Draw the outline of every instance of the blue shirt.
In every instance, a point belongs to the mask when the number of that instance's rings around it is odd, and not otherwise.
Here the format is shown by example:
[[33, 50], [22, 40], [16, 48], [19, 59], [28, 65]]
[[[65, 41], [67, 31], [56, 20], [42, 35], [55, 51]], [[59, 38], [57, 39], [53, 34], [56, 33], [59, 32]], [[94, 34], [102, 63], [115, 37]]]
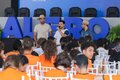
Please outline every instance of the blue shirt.
[[81, 33], [81, 37], [91, 36], [92, 40], [93, 38], [92, 33], [88, 28], [86, 31], [82, 30]]

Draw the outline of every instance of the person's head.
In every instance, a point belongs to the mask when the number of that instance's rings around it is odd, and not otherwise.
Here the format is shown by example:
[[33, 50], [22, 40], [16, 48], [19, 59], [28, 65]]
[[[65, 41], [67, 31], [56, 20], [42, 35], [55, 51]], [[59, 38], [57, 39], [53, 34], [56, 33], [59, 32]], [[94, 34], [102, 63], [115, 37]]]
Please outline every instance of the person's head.
[[101, 39], [98, 39], [96, 43], [97, 45], [97, 47], [101, 47], [105, 48], [105, 47], [107, 44], [107, 39], [103, 38], [99, 38]]
[[22, 55], [18, 55], [19, 59], [19, 67], [20, 65], [19, 70], [25, 72], [29, 62], [28, 63], [28, 58], [26, 56]]
[[16, 55], [11, 55], [7, 57], [4, 64], [4, 69], [11, 68], [13, 68], [18, 69], [19, 67], [19, 57]]
[[32, 51], [33, 44], [33, 40], [30, 38], [27, 38], [23, 39], [23, 46], [24, 50]]
[[84, 38], [86, 42], [88, 42], [92, 41], [92, 39], [90, 35], [86, 36], [84, 37], [86, 38]]
[[20, 40], [18, 39], [16, 39], [13, 44], [13, 49], [15, 50], [19, 50], [22, 46], [22, 44]]
[[77, 40], [72, 40], [72, 42], [68, 43], [66, 47], [67, 47], [67, 50], [72, 51], [70, 50], [78, 49], [79, 45]]
[[68, 56], [66, 52], [61, 52], [61, 53], [57, 55], [56, 59], [55, 60], [54, 65], [57, 69], [60, 65], [61, 66], [65, 68], [70, 68], [71, 66], [71, 60], [69, 56]]
[[40, 38], [37, 42], [37, 46], [38, 48], [42, 46], [42, 44], [47, 40], [44, 38]]
[[56, 40], [53, 36], [49, 36], [48, 39], [49, 40], [54, 41], [52, 42], [56, 42]]
[[55, 42], [51, 41], [50, 42], [49, 40], [45, 42], [43, 48], [43, 50], [45, 55], [45, 59], [50, 61], [52, 56], [56, 56], [57, 51], [56, 44]]
[[72, 59], [72, 60], [76, 58], [75, 57], [79, 54], [80, 54], [80, 51], [77, 49], [72, 50], [70, 51], [70, 55]]
[[0, 42], [0, 53], [2, 53], [4, 49], [4, 44], [1, 40]]
[[64, 37], [63, 36], [60, 40], [60, 42], [62, 50], [66, 50], [65, 49], [68, 43], [72, 42], [73, 38], [72, 40], [72, 37], [68, 36]]
[[94, 53], [95, 49], [95, 46], [93, 42], [84, 42], [81, 46], [81, 50], [84, 55], [89, 59], [92, 59], [93, 56], [95, 52]]
[[41, 14], [39, 17], [40, 23], [43, 24], [45, 23], [45, 15]]
[[85, 38], [83, 37], [81, 37], [78, 42], [79, 42], [79, 47], [81, 47], [81, 44], [85, 42]]
[[83, 30], [84, 29], [88, 28], [89, 23], [88, 20], [83, 20], [82, 25]]
[[88, 58], [84, 55], [79, 55], [75, 57], [76, 70], [78, 73], [86, 73], [87, 72], [88, 64]]
[[65, 25], [65, 21], [61, 20], [60, 19], [58, 26], [59, 24], [59, 29], [63, 29]]

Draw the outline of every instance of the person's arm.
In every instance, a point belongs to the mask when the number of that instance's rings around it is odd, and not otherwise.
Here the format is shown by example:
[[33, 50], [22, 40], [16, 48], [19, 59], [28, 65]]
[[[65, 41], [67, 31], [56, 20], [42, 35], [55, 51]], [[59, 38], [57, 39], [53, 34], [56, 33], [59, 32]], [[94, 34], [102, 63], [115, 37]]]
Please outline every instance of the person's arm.
[[83, 35], [83, 31], [80, 32], [81, 37], [85, 37]]
[[38, 33], [34, 32], [34, 40], [36, 43], [37, 39], [37, 34]]
[[51, 37], [52, 35], [52, 30], [49, 24], [49, 30], [48, 28], [49, 34]]
[[65, 37], [68, 36], [63, 33], [62, 32], [60, 29], [59, 31], [62, 37]]
[[89, 30], [89, 36], [90, 34], [92, 41], [93, 39], [93, 34], [91, 30]]
[[37, 39], [37, 26], [35, 26], [34, 31], [34, 39], [36, 45]]
[[34, 32], [34, 36], [35, 46], [37, 45], [37, 34], [38, 33]]
[[52, 36], [52, 31], [49, 32], [50, 36]]

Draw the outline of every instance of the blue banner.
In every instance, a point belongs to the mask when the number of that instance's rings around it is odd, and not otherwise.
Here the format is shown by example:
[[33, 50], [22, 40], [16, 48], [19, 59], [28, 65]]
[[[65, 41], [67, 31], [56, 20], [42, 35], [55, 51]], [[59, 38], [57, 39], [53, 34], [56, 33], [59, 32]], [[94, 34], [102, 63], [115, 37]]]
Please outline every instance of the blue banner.
[[19, 5], [20, 9], [22, 7], [28, 7], [30, 9], [31, 17], [33, 16], [34, 12], [35, 9], [38, 8], [43, 8], [45, 9], [47, 14], [46, 13], [47, 17], [49, 17], [50, 9], [53, 7], [59, 7], [61, 8], [63, 13], [63, 17], [68, 17], [69, 9], [72, 7], [80, 7], [82, 11], [82, 16], [84, 16], [84, 10], [87, 8], [92, 8], [90, 7], [98, 9], [97, 10], [98, 17], [102, 17], [106, 16], [106, 10], [108, 7], [115, 6], [119, 8], [120, 8], [120, 0], [21, 0], [19, 1]]

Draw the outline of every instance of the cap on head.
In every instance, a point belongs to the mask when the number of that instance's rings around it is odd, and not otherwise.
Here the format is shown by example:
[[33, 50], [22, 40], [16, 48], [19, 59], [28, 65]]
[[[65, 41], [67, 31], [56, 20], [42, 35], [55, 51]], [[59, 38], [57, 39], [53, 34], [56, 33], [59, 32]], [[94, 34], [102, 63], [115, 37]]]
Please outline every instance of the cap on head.
[[45, 15], [41, 14], [38, 19], [45, 18]]
[[88, 25], [89, 25], [89, 24], [88, 20], [83, 20], [83, 22], [81, 23]]

